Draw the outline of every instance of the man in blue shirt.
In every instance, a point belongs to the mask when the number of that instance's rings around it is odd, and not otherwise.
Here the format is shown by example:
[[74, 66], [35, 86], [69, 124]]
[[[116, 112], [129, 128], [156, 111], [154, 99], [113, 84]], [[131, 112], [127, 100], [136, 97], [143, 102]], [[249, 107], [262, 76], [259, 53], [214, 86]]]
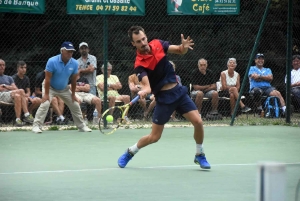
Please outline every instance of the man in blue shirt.
[[[75, 94], [76, 85], [78, 70], [78, 61], [72, 58], [73, 53], [75, 50], [73, 44], [70, 42], [64, 42], [60, 48], [61, 54], [55, 56], [50, 58], [46, 64], [44, 85], [43, 92], [42, 103], [39, 108], [36, 114], [34, 122], [32, 131], [36, 133], [40, 133], [42, 132], [41, 128], [43, 124], [53, 96], [57, 96], [62, 99], [69, 108], [72, 114], [73, 119], [80, 132], [91, 132], [91, 130], [86, 126], [82, 117], [82, 113], [80, 108], [79, 101]], [[71, 92], [68, 83], [70, 76], [71, 78]]]
[[260, 93], [261, 95], [270, 96], [274, 96], [279, 98], [282, 109], [283, 115], [285, 112], [286, 107], [285, 102], [280, 92], [275, 89], [275, 87], [272, 87], [270, 83], [273, 79], [273, 75], [271, 70], [272, 69], [263, 67], [264, 63], [264, 55], [260, 53], [258, 53], [255, 58], [255, 62], [256, 66], [251, 66], [248, 74], [250, 85], [250, 93]]

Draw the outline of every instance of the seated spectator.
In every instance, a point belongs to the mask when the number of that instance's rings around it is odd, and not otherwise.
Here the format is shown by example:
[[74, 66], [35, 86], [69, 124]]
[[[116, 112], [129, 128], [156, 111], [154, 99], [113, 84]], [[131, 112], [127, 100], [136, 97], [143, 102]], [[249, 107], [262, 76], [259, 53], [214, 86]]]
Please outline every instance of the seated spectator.
[[207, 69], [208, 65], [206, 59], [202, 58], [198, 60], [198, 70], [192, 73], [191, 80], [191, 82], [193, 89], [191, 93], [191, 97], [195, 99], [195, 103], [198, 109], [199, 114], [201, 114], [202, 105], [203, 99], [204, 97], [212, 99], [211, 103], [212, 105], [212, 111], [209, 113], [213, 115], [218, 115], [218, 106], [219, 98], [217, 90], [216, 83], [218, 80], [211, 70]]
[[[50, 114], [50, 121], [45, 123], [45, 124], [50, 125], [53, 123], [52, 116], [52, 110], [56, 113], [57, 117], [55, 123], [59, 125], [64, 125], [68, 124], [68, 120], [63, 116], [64, 108], [64, 103], [59, 97], [55, 96], [52, 99], [51, 103]], [[45, 72], [44, 70], [40, 72], [36, 75], [35, 89], [35, 93], [37, 97], [42, 98], [42, 94], [43, 94], [42, 90], [44, 83], [45, 76]]]
[[[240, 85], [240, 77], [239, 73], [236, 72], [235, 69], [237, 65], [236, 60], [235, 58], [229, 58], [227, 64], [228, 69], [224, 71], [221, 72], [221, 78], [220, 76], [221, 82], [221, 87], [219, 92], [219, 96], [225, 97], [229, 97], [230, 99], [231, 115], [233, 114], [235, 105], [239, 95]], [[239, 104], [243, 112], [247, 112], [251, 110], [252, 109], [244, 105], [242, 101], [241, 100]]]
[[[298, 105], [300, 105], [300, 55], [294, 55], [292, 58], [292, 62], [293, 70], [291, 72], [291, 92], [294, 96], [296, 101], [297, 101]], [[285, 78], [285, 84], [287, 80]]]
[[90, 91], [88, 92], [96, 96], [96, 85], [95, 87], [96, 81], [97, 61], [96, 57], [90, 54], [89, 53], [89, 47], [87, 43], [85, 42], [81, 42], [79, 45], [79, 51], [81, 55], [82, 56], [78, 59], [77, 60], [79, 64], [78, 74], [79, 73], [80, 73], [82, 78], [83, 77], [86, 78], [88, 80], [90, 87]]
[[281, 106], [282, 111], [282, 115], [286, 115], [285, 114], [286, 107], [285, 102], [280, 92], [275, 89], [275, 87], [272, 87], [270, 83], [273, 79], [273, 75], [271, 70], [272, 69], [263, 67], [264, 63], [264, 55], [260, 53], [258, 53], [255, 57], [255, 66], [251, 66], [248, 75], [250, 82], [250, 93], [255, 94], [255, 93], [261, 95], [270, 96], [274, 96], [278, 98], [279, 98]]
[[30, 82], [29, 78], [25, 75], [27, 71], [27, 64], [23, 61], [18, 61], [17, 64], [17, 73], [11, 77], [13, 78], [15, 83], [18, 88], [19, 89], [23, 89], [25, 93], [25, 97], [27, 98], [27, 102], [31, 103], [28, 109], [29, 113], [33, 115], [33, 111], [38, 108], [41, 103], [41, 99], [40, 98], [35, 96], [35, 94], [32, 94], [31, 96], [30, 86]]
[[[132, 98], [135, 98], [133, 97], [137, 96], [137, 92], [141, 90], [141, 88], [140, 83], [136, 74], [133, 74], [128, 77], [128, 83], [130, 90]], [[150, 94], [149, 97], [150, 100], [151, 98], [152, 95], [153, 96], [153, 97], [150, 104], [148, 108], [147, 109], [146, 103], [146, 99], [141, 99], [139, 100], [139, 104], [140, 104], [144, 111], [144, 119], [145, 121], [148, 117], [149, 112], [153, 109], [155, 105], [155, 101], [154, 97], [153, 95]]]
[[4, 102], [11, 103], [13, 102], [14, 104], [15, 113], [16, 117], [15, 125], [19, 127], [23, 126], [23, 123], [21, 119], [21, 113], [23, 109], [24, 115], [23, 121], [29, 123], [33, 123], [34, 118], [32, 116], [28, 111], [27, 106], [28, 108], [28, 104], [26, 96], [25, 98], [25, 93], [23, 89], [18, 89], [15, 84], [13, 78], [10, 76], [4, 75], [5, 67], [5, 61], [1, 59], [0, 60], [0, 100]]
[[[126, 104], [130, 102], [130, 96], [128, 95], [121, 95], [117, 92], [122, 88], [122, 85], [119, 80], [117, 76], [111, 74], [112, 70], [112, 66], [108, 61], [107, 66], [107, 98], [109, 102], [109, 107], [111, 107], [115, 106], [115, 101], [120, 101]], [[103, 100], [104, 94], [104, 76], [103, 74], [96, 76], [96, 84], [99, 97]], [[101, 69], [104, 74], [104, 65], [102, 65]], [[126, 115], [124, 120], [129, 121], [128, 117]]]
[[[76, 89], [75, 94], [80, 101], [80, 103], [84, 102], [94, 105], [98, 112], [98, 116], [100, 119], [101, 115], [101, 107], [102, 109], [101, 103], [101, 99], [91, 93], [90, 92], [90, 86], [88, 81], [87, 78], [83, 77], [81, 77], [81, 74], [78, 74], [77, 78]], [[71, 88], [71, 84], [69, 82], [70, 86]]]

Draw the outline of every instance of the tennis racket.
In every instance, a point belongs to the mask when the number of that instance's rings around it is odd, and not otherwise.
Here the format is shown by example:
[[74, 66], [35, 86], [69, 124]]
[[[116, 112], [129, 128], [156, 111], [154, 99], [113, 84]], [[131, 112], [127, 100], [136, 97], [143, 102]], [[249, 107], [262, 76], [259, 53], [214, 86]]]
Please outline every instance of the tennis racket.
[[140, 99], [139, 95], [138, 97], [137, 95], [130, 103], [120, 106], [115, 106], [108, 109], [102, 114], [99, 120], [99, 129], [102, 134], [108, 135], [112, 134], [120, 127], [129, 123], [124, 118], [128, 111], [130, 107]]

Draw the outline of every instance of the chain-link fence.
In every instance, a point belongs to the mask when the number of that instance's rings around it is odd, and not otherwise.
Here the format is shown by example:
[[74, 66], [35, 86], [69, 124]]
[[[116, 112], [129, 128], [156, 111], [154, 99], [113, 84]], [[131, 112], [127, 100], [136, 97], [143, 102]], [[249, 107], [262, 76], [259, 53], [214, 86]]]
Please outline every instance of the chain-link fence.
[[[186, 36], [190, 35], [195, 42], [194, 50], [183, 56], [173, 55], [168, 56], [176, 65], [176, 73], [180, 76], [182, 84], [190, 88], [192, 76], [198, 69], [198, 59], [203, 58], [207, 59], [209, 69], [218, 77], [222, 71], [226, 70], [228, 58], [236, 58], [237, 66], [235, 70], [240, 76], [240, 83], [244, 82], [244, 76], [257, 33], [267, 4], [266, 0], [241, 1], [240, 15], [195, 15], [171, 16], [167, 15], [167, 1], [152, 1], [146, 0], [146, 16], [106, 16], [108, 21], [108, 60], [113, 66], [112, 74], [117, 75], [123, 86], [119, 93], [130, 95], [128, 84], [128, 76], [132, 74], [135, 55], [135, 50], [128, 39], [127, 30], [133, 25], [141, 25], [145, 30], [149, 41], [155, 38], [170, 41], [171, 44], [181, 44], [180, 34], [182, 33]], [[66, 11], [67, 1], [46, 0], [46, 14], [39, 15], [4, 13], [0, 13], [1, 31], [1, 37], [0, 56], [6, 63], [5, 75], [12, 75], [16, 73], [16, 62], [23, 59], [27, 64], [27, 74], [31, 83], [31, 91], [34, 92], [36, 74], [44, 69], [48, 58], [58, 54], [63, 41], [72, 41], [77, 50], [81, 41], [89, 43], [90, 53], [97, 57], [97, 75], [101, 74], [101, 66], [103, 62], [103, 15], [68, 15]], [[264, 66], [271, 69], [274, 78], [271, 84], [280, 92], [285, 100], [286, 95], [285, 80], [287, 57], [287, 30], [288, 0], [280, 1], [273, 0], [271, 4], [256, 52], [263, 53], [265, 60]], [[261, 118], [259, 106], [264, 104], [264, 98], [260, 96], [252, 96], [249, 92], [249, 82], [247, 78], [243, 94], [245, 98], [241, 101], [253, 110], [243, 114], [239, 107], [235, 123], [244, 124], [264, 124], [285, 122], [285, 118]], [[218, 111], [222, 114], [222, 118], [205, 118], [211, 110], [211, 100], [204, 101], [201, 113], [206, 124], [212, 123], [229, 124], [231, 119], [230, 99], [219, 99]], [[298, 0], [293, 1], [293, 54], [299, 54], [300, 40], [300, 5]], [[2, 105], [2, 117], [7, 123], [16, 119], [12, 108], [7, 108]], [[298, 122], [300, 109], [293, 95], [292, 101], [293, 109], [291, 120], [294, 124]], [[143, 113], [142, 109], [137, 105], [131, 109], [130, 114]], [[78, 51], [74, 54], [74, 58], [78, 59], [80, 55]], [[91, 118], [93, 108], [88, 111], [88, 117]], [[180, 115], [176, 114], [177, 119], [184, 121]], [[65, 115], [70, 116], [66, 110]], [[252, 65], [255, 65], [253, 58]]]

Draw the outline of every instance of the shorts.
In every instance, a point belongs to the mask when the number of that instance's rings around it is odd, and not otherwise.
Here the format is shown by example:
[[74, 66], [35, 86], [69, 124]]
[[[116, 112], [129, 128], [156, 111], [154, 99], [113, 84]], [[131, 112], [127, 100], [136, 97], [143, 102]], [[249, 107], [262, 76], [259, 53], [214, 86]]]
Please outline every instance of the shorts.
[[219, 97], [228, 97], [229, 99], [230, 95], [229, 90], [225, 90], [223, 91], [219, 91], [218, 93]]
[[89, 104], [92, 104], [92, 99], [96, 96], [90, 93], [80, 92], [75, 92], [76, 97], [82, 102], [85, 102]]
[[13, 101], [12, 97], [11, 96], [11, 91], [7, 91], [5, 92], [0, 92], [0, 100], [7, 103], [12, 103]]
[[[204, 93], [204, 97], [206, 98], [210, 98], [211, 100], [213, 92], [215, 92], [215, 90], [211, 90], [207, 92], [205, 93], [206, 92], [202, 92]], [[195, 91], [192, 91], [191, 94], [191, 98], [195, 98], [197, 94], [199, 91], [199, 90]]]
[[257, 87], [253, 88], [250, 92], [250, 93], [254, 93], [254, 91], [260, 91], [261, 93], [261, 95], [269, 96], [269, 95], [273, 90], [277, 90], [276, 89], [275, 87], [258, 87], [256, 88]]
[[156, 105], [152, 119], [153, 123], [160, 125], [163, 125], [168, 122], [172, 113], [176, 110], [181, 115], [194, 110], [197, 110], [195, 104], [188, 95], [187, 92], [187, 87], [178, 85], [173, 88], [169, 90], [163, 91], [161, 91], [155, 96], [156, 100]]

